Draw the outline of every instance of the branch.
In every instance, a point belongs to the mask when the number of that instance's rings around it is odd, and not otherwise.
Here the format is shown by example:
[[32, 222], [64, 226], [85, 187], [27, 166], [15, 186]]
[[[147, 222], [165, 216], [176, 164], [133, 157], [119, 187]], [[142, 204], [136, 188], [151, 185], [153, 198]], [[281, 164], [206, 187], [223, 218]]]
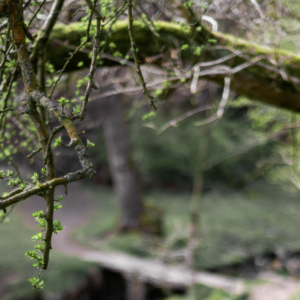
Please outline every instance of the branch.
[[[35, 73], [31, 63], [29, 53], [26, 42], [26, 35], [22, 11], [21, 0], [10, 1], [4, 2], [4, 8], [8, 15], [12, 28], [14, 44], [16, 48], [25, 88], [26, 98], [28, 107], [27, 112], [36, 129], [39, 140], [46, 162], [46, 176], [48, 180], [52, 184], [34, 188], [29, 191], [23, 192], [9, 199], [1, 201], [4, 208], [12, 203], [16, 203], [25, 199], [39, 192], [45, 192], [43, 196], [47, 204], [47, 210], [45, 218], [46, 222], [45, 240], [45, 244], [43, 252], [43, 265], [42, 269], [47, 269], [51, 247], [51, 242], [53, 230], [54, 194], [54, 188], [60, 181], [55, 181], [55, 172], [53, 156], [48, 143], [48, 137], [45, 125], [37, 110], [36, 104], [40, 101], [42, 106], [48, 109], [50, 113], [60, 120], [62, 124], [67, 130], [71, 139], [71, 145], [74, 146], [84, 170], [76, 173], [75, 180], [81, 179], [87, 174], [93, 179], [95, 171], [91, 163], [85, 147], [82, 142], [71, 119], [65, 116], [63, 112], [59, 111], [55, 105], [45, 96], [38, 90]], [[43, 39], [40, 39], [35, 51], [43, 49], [43, 45], [48, 39], [48, 35], [51, 31], [57, 17], [58, 12], [55, 11], [48, 19], [44, 33]], [[52, 8], [57, 8], [64, 3], [62, 0], [57, 0], [54, 4]], [[69, 182], [75, 173], [71, 173], [70, 178], [64, 178], [64, 183]], [[88, 172], [84, 171], [87, 169], [92, 169]]]
[[[86, 90], [81, 110], [80, 114], [80, 118], [81, 122], [85, 117], [86, 109], [90, 94], [92, 88], [94, 89], [98, 89], [94, 82], [94, 74], [96, 69], [97, 63], [97, 55], [99, 51], [101, 36], [100, 37], [101, 31], [100, 29], [101, 25], [101, 21], [103, 18], [95, 7], [93, 6], [94, 10], [93, 11], [96, 15], [96, 34], [95, 34], [93, 46], [91, 63], [89, 72], [88, 76], [89, 80]], [[89, 6], [90, 1], [91, 0], [86, 0]]]
[[157, 134], [159, 135], [169, 128], [169, 127], [173, 126], [173, 127], [177, 126], [178, 122], [180, 122], [195, 114], [215, 108], [216, 107], [210, 106], [206, 106], [204, 107], [198, 107], [190, 111], [189, 111], [181, 116], [178, 117], [172, 120], [167, 123], [162, 127], [158, 130]]
[[156, 109], [155, 105], [153, 101], [153, 97], [150, 95], [148, 90], [147, 90], [143, 75], [141, 70], [140, 63], [141, 63], [138, 58], [136, 48], [136, 46], [133, 34], [133, 22], [132, 9], [133, 3], [132, 5], [132, 0], [128, 0], [127, 2], [128, 10], [128, 28], [130, 39], [132, 54], [135, 64], [136, 68], [136, 72], [138, 75], [143, 89], [143, 93], [147, 98], [151, 106], [155, 111]]
[[96, 14], [97, 18], [97, 19], [104, 20], [105, 20], [105, 16], [101, 15], [99, 11], [95, 8], [91, 1], [92, 0], [85, 0], [85, 1], [87, 4], [90, 10], [95, 14]]
[[42, 151], [42, 147], [39, 147], [39, 148], [35, 150], [30, 154], [26, 157], [29, 159], [32, 158], [32, 157], [41, 151]]
[[23, 201], [32, 196], [42, 194], [47, 191], [61, 185], [66, 185], [72, 182], [78, 181], [85, 178], [89, 178], [95, 174], [93, 167], [88, 168], [80, 170], [75, 172], [69, 173], [62, 177], [53, 179], [53, 180], [46, 182], [42, 184], [38, 187], [32, 187], [27, 190], [22, 191], [21, 193], [19, 189], [12, 192], [9, 197], [4, 200], [0, 200], [0, 210], [4, 209], [19, 202]]
[[[252, 99], [294, 111], [300, 111], [300, 93], [297, 88], [300, 84], [300, 55], [285, 50], [275, 49], [248, 41], [231, 35], [218, 32], [210, 33], [210, 39], [215, 40], [215, 46], [208, 43], [202, 51], [204, 55], [199, 58], [189, 51], [182, 51], [182, 60], [189, 61], [204, 60], [203, 64], [213, 61], [220, 62], [233, 69], [237, 66], [260, 56], [262, 57], [260, 61], [236, 72], [231, 77], [231, 90]], [[85, 29], [78, 23], [72, 23], [67, 27], [63, 25], [56, 25], [50, 38], [48, 58], [55, 67], [60, 70], [65, 62], [63, 58], [69, 56], [69, 45], [57, 47], [56, 39], [65, 41], [72, 45], [80, 45], [80, 40], [85, 34]], [[163, 39], [157, 41], [165, 47], [165, 54], [176, 48], [173, 41], [178, 41], [179, 45], [190, 43], [190, 30], [173, 23], [159, 21], [154, 22], [156, 31]], [[160, 54], [155, 44], [154, 38], [149, 28], [145, 27], [142, 21], [135, 20], [132, 25], [132, 29], [136, 33], [135, 40], [139, 47], [140, 64], [144, 64], [146, 58]], [[128, 31], [128, 21], [118, 21], [111, 27], [111, 35], [107, 37], [107, 43], [115, 43], [118, 50], [125, 56], [131, 43], [126, 38]], [[85, 67], [89, 68], [90, 60], [87, 53], [81, 51], [68, 66], [66, 72], [78, 69], [77, 65], [79, 61], [83, 61]], [[204, 78], [224, 86], [224, 77], [229, 74], [216, 74], [210, 73]], [[191, 46], [201, 46], [201, 32], [196, 34], [194, 42]], [[119, 63], [104, 59], [103, 66], [111, 66]], [[284, 71], [287, 77], [283, 78], [279, 69]], [[162, 59], [155, 64], [163, 63]], [[243, 54], [236, 55], [236, 51]], [[229, 60], [227, 57], [234, 54]], [[201, 70], [207, 66], [203, 65]]]
[[195, 126], [201, 126], [205, 124], [207, 124], [221, 118], [222, 117], [228, 100], [230, 91], [230, 77], [225, 77], [224, 89], [223, 92], [221, 101], [218, 109], [216, 113], [207, 119], [202, 121], [198, 122], [195, 123]]

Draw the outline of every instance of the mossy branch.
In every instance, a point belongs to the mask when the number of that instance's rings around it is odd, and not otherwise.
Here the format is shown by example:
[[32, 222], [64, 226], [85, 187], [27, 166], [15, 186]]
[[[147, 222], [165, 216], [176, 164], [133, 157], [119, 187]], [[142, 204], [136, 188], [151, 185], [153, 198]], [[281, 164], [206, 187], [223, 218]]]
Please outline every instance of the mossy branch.
[[[300, 55], [284, 50], [274, 49], [270, 47], [259, 45], [231, 35], [218, 32], [210, 34], [204, 51], [204, 62], [221, 59], [233, 53], [240, 53], [221, 63], [225, 66], [234, 68], [259, 56], [263, 56], [262, 60], [238, 72], [231, 77], [231, 89], [252, 99], [261, 101], [265, 103], [295, 111], [300, 111], [300, 92], [298, 88], [300, 84]], [[55, 26], [50, 39], [48, 58], [56, 69], [61, 69], [65, 62], [63, 58], [67, 56], [70, 50], [67, 45], [62, 45], [61, 41], [68, 42], [68, 44], [76, 46], [80, 44], [80, 40], [85, 34], [85, 30], [80, 23], [73, 23], [68, 26], [60, 25]], [[174, 39], [179, 45], [189, 44], [190, 48], [203, 45], [203, 32], [198, 32], [193, 36], [194, 42], [190, 44], [192, 30], [170, 22], [158, 21], [153, 23], [156, 31], [161, 38], [157, 42], [166, 49], [165, 53], [175, 48]], [[158, 55], [159, 52], [150, 29], [139, 20], [135, 20], [131, 27], [135, 34], [135, 41], [139, 46], [139, 56], [141, 64], [145, 63], [145, 58]], [[113, 42], [120, 53], [125, 56], [131, 45], [127, 37], [128, 29], [128, 21], [118, 21], [111, 27], [111, 34], [107, 37], [107, 43]], [[79, 61], [83, 61], [85, 67], [89, 68], [90, 60], [87, 52], [81, 51], [76, 54], [65, 70], [70, 71], [78, 69], [77, 65]], [[205, 79], [213, 81], [222, 85], [227, 74], [207, 75]], [[187, 61], [196, 61], [200, 58], [195, 56], [192, 51], [182, 51], [182, 58]], [[105, 59], [102, 66], [110, 66], [117, 63], [114, 61]], [[205, 70], [205, 66], [200, 70]]]

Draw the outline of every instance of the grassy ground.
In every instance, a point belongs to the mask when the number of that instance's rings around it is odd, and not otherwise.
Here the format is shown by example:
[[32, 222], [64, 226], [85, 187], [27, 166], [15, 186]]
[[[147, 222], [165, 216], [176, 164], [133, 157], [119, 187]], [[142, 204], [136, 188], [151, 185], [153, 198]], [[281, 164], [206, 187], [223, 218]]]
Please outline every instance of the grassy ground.
[[[196, 299], [207, 300], [247, 300], [249, 296], [249, 295], [245, 294], [238, 296], [233, 295], [226, 292], [222, 290], [209, 288], [205, 286], [201, 285], [197, 285], [195, 288], [195, 294], [196, 294], [198, 298]], [[192, 294], [189, 294], [185, 295], [181, 295], [171, 296], [165, 299], [166, 300], [193, 300], [196, 298], [191, 295]]]
[[[300, 250], [299, 232], [300, 217], [299, 193], [261, 182], [258, 182], [239, 192], [224, 192], [212, 191], [205, 194], [202, 206], [201, 244], [197, 256], [197, 267], [202, 269], [217, 267], [243, 261], [246, 258], [270, 251], [275, 251], [284, 249], [293, 251]], [[149, 203], [162, 208], [164, 213], [163, 222], [165, 234], [164, 238], [152, 238], [148, 236], [142, 236], [139, 232], [117, 235], [105, 240], [101, 240], [101, 236], [116, 227], [119, 210], [116, 200], [111, 189], [100, 188], [90, 185], [86, 185], [91, 200], [94, 206], [94, 213], [91, 220], [83, 227], [76, 230], [73, 235], [82, 243], [101, 250], [122, 251], [136, 255], [159, 258], [163, 261], [174, 262], [182, 262], [182, 255], [186, 245], [188, 236], [188, 219], [190, 198], [190, 194], [183, 194], [155, 191], [144, 195], [144, 200]], [[21, 299], [32, 292], [27, 278], [37, 276], [37, 271], [31, 266], [32, 262], [29, 258], [24, 256], [25, 251], [33, 249], [34, 245], [31, 241], [31, 236], [36, 232], [26, 227], [21, 223], [20, 212], [16, 211], [12, 214], [10, 223], [0, 226], [0, 290], [4, 291], [0, 296], [0, 300]], [[69, 257], [54, 251], [51, 254], [51, 262], [49, 270], [43, 274], [47, 289], [47, 293], [66, 290], [75, 286], [87, 276], [91, 265]], [[219, 291], [211, 291], [208, 299], [213, 300], [218, 299]], [[5, 291], [9, 291], [9, 297], [5, 295]], [[6, 285], [7, 289], [2, 288]]]
[[[202, 269], [219, 267], [225, 265], [241, 262], [247, 258], [268, 252], [272, 252], [280, 250], [288, 250], [295, 251], [300, 250], [299, 229], [300, 217], [299, 193], [290, 187], [286, 189], [263, 182], [257, 182], [238, 192], [224, 192], [212, 191], [205, 194], [202, 206], [201, 244], [197, 253], [197, 267]], [[82, 243], [103, 250], [123, 251], [136, 255], [160, 258], [165, 261], [180, 262], [188, 237], [188, 222], [190, 195], [186, 194], [155, 192], [149, 193], [143, 197], [149, 203], [162, 207], [164, 212], [164, 225], [165, 235], [164, 239], [146, 237], [137, 232], [113, 236], [104, 241], [100, 239], [102, 235], [116, 227], [119, 212], [116, 200], [111, 190], [91, 186], [90, 195], [95, 207], [94, 216], [86, 226], [77, 230], [73, 235]]]
[[[11, 216], [10, 222], [6, 224], [0, 225], [0, 235], [1, 239], [0, 246], [0, 292], [0, 300], [23, 299], [28, 295], [32, 295], [32, 290], [27, 279], [38, 275], [38, 270], [35, 270], [32, 266], [33, 261], [23, 254], [28, 250], [33, 250], [35, 243], [31, 242], [31, 236], [37, 233], [21, 224], [19, 212], [14, 212]], [[51, 262], [47, 271], [42, 274], [42, 279], [45, 281], [46, 287], [45, 291], [49, 294], [60, 291], [61, 292], [75, 287], [84, 280], [92, 267], [91, 263], [83, 262], [75, 258], [68, 257], [53, 250], [51, 253]]]

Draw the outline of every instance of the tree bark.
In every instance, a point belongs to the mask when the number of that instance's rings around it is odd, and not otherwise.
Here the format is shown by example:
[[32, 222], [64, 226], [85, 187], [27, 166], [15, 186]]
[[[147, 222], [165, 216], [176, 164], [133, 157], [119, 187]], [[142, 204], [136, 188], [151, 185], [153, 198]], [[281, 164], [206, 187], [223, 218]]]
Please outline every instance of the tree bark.
[[105, 99], [101, 105], [104, 109], [105, 117], [103, 124], [104, 132], [108, 149], [110, 170], [116, 195], [121, 207], [121, 216], [119, 226], [121, 230], [127, 230], [135, 228], [140, 225], [140, 220], [143, 210], [143, 206], [141, 199], [139, 186], [133, 165], [130, 160], [127, 126], [122, 114], [122, 100], [120, 96], [113, 96]]

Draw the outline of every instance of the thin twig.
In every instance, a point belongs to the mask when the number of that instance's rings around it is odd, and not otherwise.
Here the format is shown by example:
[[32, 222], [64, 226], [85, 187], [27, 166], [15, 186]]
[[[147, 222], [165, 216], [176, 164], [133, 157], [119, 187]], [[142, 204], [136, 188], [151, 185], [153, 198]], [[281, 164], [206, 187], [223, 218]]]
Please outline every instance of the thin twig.
[[39, 147], [39, 148], [35, 150], [30, 154], [26, 157], [29, 159], [33, 157], [33, 156], [42, 151], [42, 147]]
[[53, 129], [53, 130], [50, 134], [47, 145], [46, 151], [44, 157], [44, 165], [46, 161], [51, 149], [51, 144], [55, 136], [58, 132], [64, 128], [64, 127], [65, 126], [61, 125], [57, 127]]
[[172, 120], [167, 123], [162, 127], [161, 128], [157, 133], [159, 135], [169, 128], [170, 126], [176, 127], [178, 123], [197, 113], [212, 109], [217, 108], [213, 106], [206, 106], [204, 107], [198, 107]]
[[216, 113], [216, 114], [213, 115], [205, 120], [198, 122], [197, 122], [193, 125], [197, 126], [201, 126], [205, 124], [207, 124], [221, 118], [223, 114], [229, 97], [230, 89], [230, 77], [226, 76], [224, 80], [224, 88], [222, 98], [218, 109]]
[[136, 72], [138, 75], [143, 89], [143, 93], [147, 98], [150, 105], [156, 111], [156, 107], [153, 101], [153, 97], [150, 95], [148, 90], [147, 90], [143, 75], [141, 70], [140, 63], [141, 63], [138, 58], [133, 32], [133, 25], [132, 6], [133, 8], [132, 0], [128, 0], [127, 2], [128, 12], [128, 28], [130, 39], [132, 51], [132, 53], [135, 63], [136, 68]]
[[28, 23], [28, 27], [29, 27], [39, 12], [43, 6], [46, 2], [46, 0], [45, 0], [42, 2], [41, 3], [37, 9]]
[[[93, 12], [97, 11], [96, 16], [96, 34], [95, 34], [93, 46], [91, 63], [89, 73], [88, 75], [89, 81], [86, 89], [84, 98], [80, 114], [80, 118], [81, 122], [84, 119], [86, 111], [87, 104], [89, 99], [91, 89], [98, 89], [94, 82], [94, 74], [96, 69], [97, 61], [97, 56], [99, 51], [101, 34], [101, 29], [100, 31], [101, 25], [101, 21], [103, 18], [96, 8], [96, 7], [93, 6], [94, 8]], [[89, 0], [87, 0], [88, 4]], [[96, 1], [95, 4], [96, 6]]]
[[69, 63], [73, 58], [77, 52], [79, 52], [82, 47], [87, 43], [88, 43], [89, 39], [89, 33], [93, 14], [91, 12], [90, 16], [86, 32], [86, 40], [81, 43], [75, 50], [67, 60], [64, 65], [59, 74], [57, 79], [53, 84], [50, 93], [49, 98], [51, 99], [52, 96], [56, 87], [56, 86], [60, 79], [64, 71]]
[[101, 13], [96, 9], [91, 1], [92, 0], [85, 0], [85, 1], [87, 4], [90, 10], [95, 14], [96, 14], [97, 18], [99, 18], [101, 20], [105, 20], [105, 16], [101, 15]]

